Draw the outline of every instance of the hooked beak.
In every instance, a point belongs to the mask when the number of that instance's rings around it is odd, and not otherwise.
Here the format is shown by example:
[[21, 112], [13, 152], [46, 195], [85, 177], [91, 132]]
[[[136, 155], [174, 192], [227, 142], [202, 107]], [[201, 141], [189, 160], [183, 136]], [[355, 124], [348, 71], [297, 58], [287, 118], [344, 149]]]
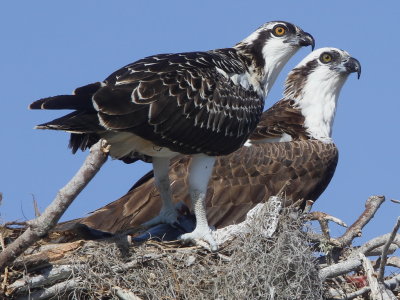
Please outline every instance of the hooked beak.
[[361, 73], [361, 67], [360, 62], [356, 59], [352, 57], [350, 57], [348, 61], [344, 64], [344, 66], [349, 73], [357, 72], [358, 78], [359, 80]]
[[311, 45], [313, 51], [315, 47], [315, 41], [312, 35], [306, 32], [302, 32], [298, 37], [298, 45], [303, 46], [309, 46]]

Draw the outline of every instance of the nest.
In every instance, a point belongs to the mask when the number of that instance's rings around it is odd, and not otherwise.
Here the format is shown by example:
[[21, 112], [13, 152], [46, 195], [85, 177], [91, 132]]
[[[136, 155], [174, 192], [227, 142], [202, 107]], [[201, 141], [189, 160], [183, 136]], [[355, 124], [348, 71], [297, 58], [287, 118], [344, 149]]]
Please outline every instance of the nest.
[[[200, 246], [184, 246], [177, 242], [163, 242], [149, 241], [139, 244], [133, 243], [131, 237], [126, 235], [96, 240], [85, 240], [78, 234], [71, 232], [53, 232], [30, 248], [10, 266], [2, 276], [2, 293], [0, 297], [13, 299], [215, 299], [370, 299], [373, 292], [368, 277], [368, 270], [360, 263], [336, 273], [330, 269], [356, 260], [355, 253], [370, 256], [380, 254], [382, 242], [356, 247], [351, 246], [339, 247], [340, 238], [335, 239], [313, 232], [307, 224], [310, 217], [288, 208], [276, 214], [276, 208], [265, 205], [247, 220], [247, 223], [223, 242], [218, 252], [213, 253]], [[14, 225], [8, 224], [1, 229], [5, 244], [11, 243], [24, 229], [24, 224]], [[400, 280], [396, 272], [384, 278], [385, 285], [381, 291], [390, 291], [393, 297], [399, 298], [397, 285], [389, 285]], [[390, 246], [397, 249], [400, 239], [396, 234]], [[379, 270], [379, 258], [371, 263], [373, 272]], [[386, 265], [396, 265], [396, 257], [390, 257]], [[387, 238], [383, 238], [383, 243], [387, 242]]]

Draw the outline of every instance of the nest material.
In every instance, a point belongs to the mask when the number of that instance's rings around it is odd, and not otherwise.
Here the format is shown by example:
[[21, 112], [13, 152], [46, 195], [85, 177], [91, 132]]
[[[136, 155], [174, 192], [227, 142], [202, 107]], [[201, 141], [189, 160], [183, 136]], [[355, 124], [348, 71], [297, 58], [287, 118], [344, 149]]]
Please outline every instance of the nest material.
[[[367, 271], [358, 265], [339, 275], [329, 276], [321, 279], [321, 272], [332, 266], [351, 260], [354, 253], [361, 250], [368, 255], [379, 255], [381, 242], [372, 247], [358, 247], [348, 246], [339, 248], [325, 236], [315, 240], [316, 234], [304, 226], [305, 217], [291, 210], [280, 212], [278, 218], [271, 216], [271, 208], [267, 206], [256, 213], [246, 225], [246, 229], [235, 234], [235, 238], [226, 240], [217, 253], [212, 253], [199, 246], [184, 247], [178, 242], [160, 242], [149, 241], [139, 245], [133, 245], [129, 236], [118, 236], [97, 241], [83, 240], [70, 232], [53, 233], [30, 248], [10, 266], [2, 276], [2, 298], [10, 299], [212, 299], [370, 299], [370, 287], [367, 277]], [[21, 233], [23, 228], [13, 228], [5, 225], [2, 234], [8, 244]], [[384, 279], [395, 284], [390, 286], [394, 296], [400, 299], [397, 290], [396, 280], [400, 281], [398, 274], [392, 274]], [[400, 265], [396, 257], [389, 257], [388, 265]], [[400, 244], [400, 239], [397, 235], [392, 245]], [[372, 263], [375, 269], [379, 269], [379, 261]], [[71, 241], [59, 243], [65, 236]], [[379, 250], [376, 254], [371, 249]], [[321, 249], [327, 252], [321, 254]]]

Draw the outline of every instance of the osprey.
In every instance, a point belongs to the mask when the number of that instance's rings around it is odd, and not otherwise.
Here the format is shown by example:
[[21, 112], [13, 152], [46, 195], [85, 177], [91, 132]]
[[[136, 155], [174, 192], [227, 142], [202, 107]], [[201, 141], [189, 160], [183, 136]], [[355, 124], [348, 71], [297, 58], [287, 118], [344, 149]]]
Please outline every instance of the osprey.
[[[271, 195], [275, 195], [286, 185], [284, 192], [286, 200], [285, 205], [289, 205], [298, 200], [316, 200], [328, 185], [334, 173], [338, 158], [338, 151], [331, 138], [333, 122], [338, 98], [342, 87], [350, 73], [357, 72], [359, 78], [361, 71], [360, 63], [346, 52], [335, 48], [322, 48], [314, 51], [301, 61], [289, 74], [285, 83], [284, 98], [263, 113], [260, 123], [250, 137], [245, 146], [231, 154], [217, 158], [208, 187], [206, 202], [207, 213], [210, 226], [222, 227], [243, 221], [248, 211], [260, 202], [267, 201]], [[152, 172], [149, 172], [136, 183], [128, 193], [119, 199], [94, 212], [90, 216], [68, 222], [64, 225], [80, 223], [96, 229], [113, 233], [121, 232], [144, 223], [155, 215], [160, 208], [159, 200], [160, 196], [156, 188]], [[170, 168], [172, 190], [175, 202], [182, 201], [190, 205], [187, 195], [190, 162], [192, 158], [188, 156], [182, 156], [174, 160]]]
[[303, 46], [314, 45], [313, 37], [296, 26], [287, 22], [277, 21], [264, 24], [253, 33], [233, 47], [202, 52], [154, 55], [141, 59], [122, 68], [113, 73], [103, 81], [90, 84], [76, 89], [72, 95], [63, 95], [41, 99], [31, 104], [30, 109], [72, 109], [72, 113], [52, 121], [37, 126], [38, 129], [51, 129], [71, 132], [70, 143], [73, 153], [80, 149], [85, 150], [101, 138], [106, 139], [111, 146], [110, 153], [111, 157], [129, 162], [139, 159], [152, 161], [156, 185], [159, 190], [163, 203], [160, 215], [149, 222], [150, 225], [162, 222], [174, 223], [178, 214], [171, 200], [170, 185], [168, 173], [170, 159], [180, 154], [193, 154], [189, 179], [189, 191], [197, 222], [195, 230], [182, 236], [183, 240], [203, 239], [210, 243], [212, 250], [217, 248], [209, 229], [205, 213], [204, 202], [208, 181], [216, 156], [229, 154], [243, 145], [260, 120], [264, 104], [264, 99], [285, 63]]

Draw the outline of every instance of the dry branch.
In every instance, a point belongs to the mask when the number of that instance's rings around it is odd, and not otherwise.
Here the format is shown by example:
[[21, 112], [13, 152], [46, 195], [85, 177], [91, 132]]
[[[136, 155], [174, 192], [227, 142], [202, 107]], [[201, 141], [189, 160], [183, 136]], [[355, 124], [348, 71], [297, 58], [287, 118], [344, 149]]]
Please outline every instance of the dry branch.
[[348, 227], [346, 223], [338, 218], [330, 215], [326, 213], [318, 211], [313, 211], [315, 212], [310, 212], [307, 216], [308, 219], [311, 220], [318, 220], [316, 221], [324, 220], [333, 222], [343, 227]]
[[[37, 300], [48, 299], [53, 297], [57, 297], [57, 299], [63, 298], [59, 295], [64, 295], [80, 286], [80, 284], [79, 279], [71, 279], [66, 281], [55, 284], [51, 287], [34, 292], [30, 293], [28, 299], [31, 300]], [[27, 296], [26, 295], [22, 295], [15, 298], [17, 300], [26, 300]]]
[[378, 281], [382, 282], [383, 280], [385, 268], [387, 261], [387, 257], [389, 248], [395, 238], [400, 226], [400, 216], [397, 220], [395, 225], [390, 235], [383, 248], [382, 253], [380, 264], [379, 268]]
[[353, 239], [361, 235], [361, 231], [366, 224], [372, 219], [375, 213], [379, 208], [381, 204], [385, 201], [385, 196], [370, 196], [366, 202], [364, 211], [356, 221], [356, 222], [351, 225], [342, 236], [336, 240], [344, 247], [351, 245]]
[[24, 233], [20, 236], [3, 251], [0, 254], [0, 272], [4, 271], [5, 267], [9, 265], [30, 246], [48, 233], [50, 229], [52, 229], [72, 202], [96, 174], [107, 159], [107, 155], [104, 150], [106, 146], [103, 140], [101, 140], [91, 147], [90, 153], [81, 167], [72, 179], [61, 189], [59, 191], [56, 197], [50, 205], [46, 209], [40, 217], [28, 222], [29, 226]]
[[360, 259], [349, 259], [347, 260], [346, 260], [324, 268], [319, 271], [319, 277], [320, 277], [322, 281], [324, 281], [328, 278], [332, 278], [345, 274], [354, 270], [361, 266], [362, 263]]
[[[341, 297], [341, 295], [339, 295], [337, 291], [330, 290], [330, 296], [335, 298], [333, 299], [338, 300], [350, 300], [358, 297], [371, 291], [371, 289], [368, 285], [354, 292], [348, 293], [347, 293], [345, 297]], [[393, 290], [397, 289], [400, 285], [400, 274], [399, 274], [390, 279], [389, 279], [384, 282], [384, 286], [389, 290]]]
[[378, 281], [374, 272], [374, 270], [370, 261], [363, 253], [359, 253], [359, 256], [362, 262], [363, 267], [365, 271], [371, 291], [371, 296], [372, 300], [383, 300], [381, 289], [380, 289]]
[[[383, 246], [389, 239], [391, 235], [391, 233], [389, 233], [372, 239], [360, 246], [357, 250], [358, 251], [367, 255], [370, 255], [370, 253], [379, 247]], [[396, 234], [391, 244], [392, 244], [393, 247], [395, 245], [398, 249], [400, 246], [400, 234]], [[380, 251], [381, 255], [382, 251]]]

